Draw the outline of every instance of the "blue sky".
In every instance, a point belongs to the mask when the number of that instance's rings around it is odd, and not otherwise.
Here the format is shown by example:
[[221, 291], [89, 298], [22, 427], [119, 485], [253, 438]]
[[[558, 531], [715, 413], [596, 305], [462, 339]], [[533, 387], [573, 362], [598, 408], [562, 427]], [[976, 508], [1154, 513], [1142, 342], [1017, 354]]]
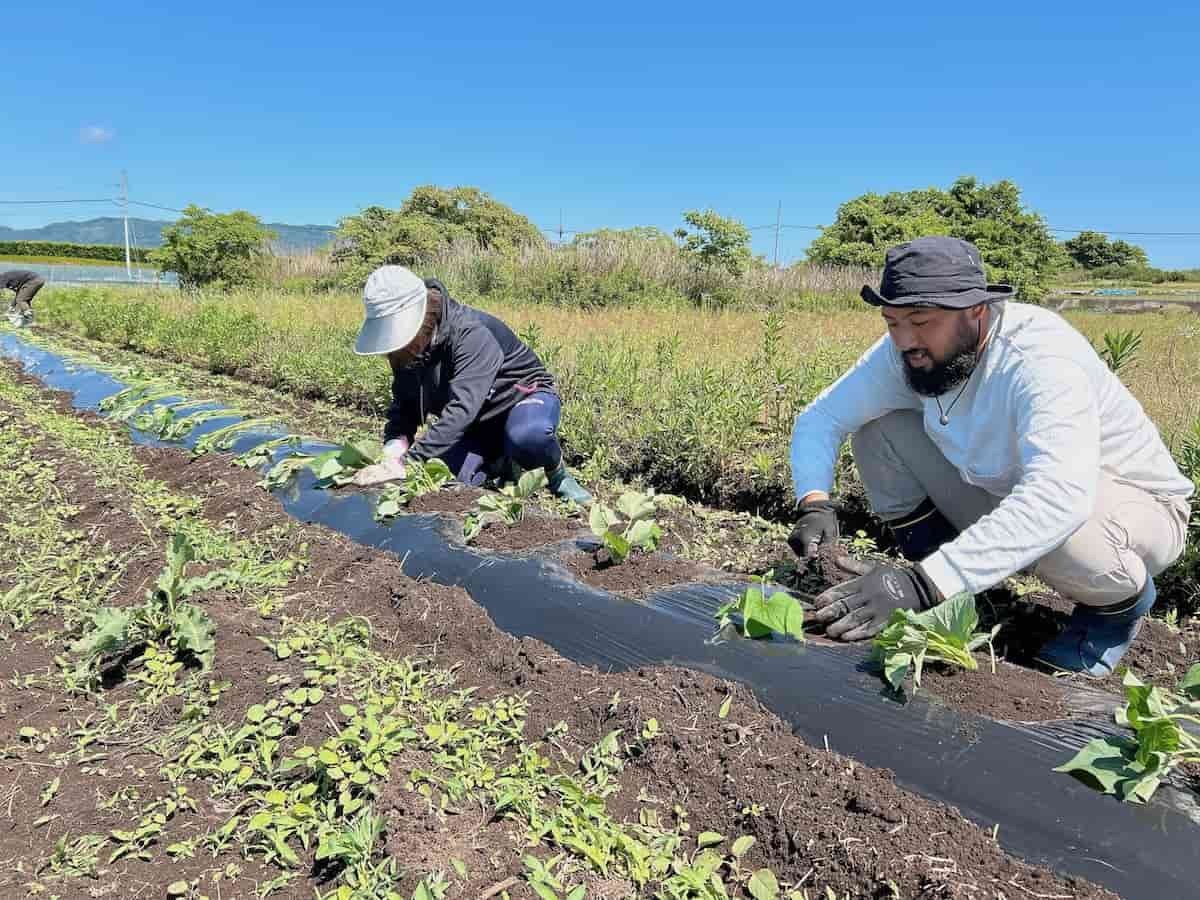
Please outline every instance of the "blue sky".
[[[4, 14], [6, 78], [0, 93], [9, 124], [0, 146], [0, 199], [109, 197], [123, 167], [129, 171], [132, 197], [176, 207], [194, 202], [217, 209], [247, 208], [268, 220], [324, 224], [369, 204], [398, 205], [416, 183], [476, 184], [543, 225], [582, 229], [650, 224], [672, 229], [685, 209], [709, 206], [753, 225], [772, 224], [781, 200], [785, 224], [808, 225], [832, 222], [839, 203], [863, 192], [946, 186], [961, 174], [1013, 179], [1052, 226], [1200, 234], [1200, 8], [1193, 5], [1076, 3], [773, 4], [561, 3], [556, 4], [215, 2], [191, 4], [13, 4]], [[1200, 238], [1131, 237], [1161, 266], [1200, 266]], [[0, 207], [0, 224], [24, 226], [103, 213], [105, 206]], [[791, 228], [783, 234], [781, 257], [797, 258], [814, 232]], [[774, 234], [755, 231], [755, 250], [770, 254]]]

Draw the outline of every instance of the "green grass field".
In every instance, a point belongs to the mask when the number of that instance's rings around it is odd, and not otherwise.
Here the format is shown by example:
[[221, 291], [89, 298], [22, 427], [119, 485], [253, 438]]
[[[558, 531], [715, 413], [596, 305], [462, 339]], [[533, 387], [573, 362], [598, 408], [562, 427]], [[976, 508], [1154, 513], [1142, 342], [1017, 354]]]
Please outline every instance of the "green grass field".
[[[839, 302], [812, 309], [707, 311], [675, 306], [608, 307], [588, 310], [462, 297], [502, 317], [538, 351], [559, 380], [565, 400], [562, 433], [570, 461], [581, 468], [585, 480], [617, 479], [640, 482], [717, 507], [747, 510], [786, 521], [793, 506], [787, 448], [795, 415], [883, 332], [879, 313]], [[380, 359], [356, 356], [351, 350], [361, 317], [361, 301], [351, 294], [298, 295], [266, 290], [205, 297], [172, 291], [101, 287], [45, 291], [38, 322], [94, 340], [264, 385], [304, 400], [322, 400], [370, 414], [381, 414], [390, 398], [389, 369]], [[1066, 318], [1097, 345], [1106, 333], [1136, 328], [1143, 336], [1139, 351], [1120, 373], [1177, 454], [1200, 425], [1200, 319], [1186, 312], [1132, 316], [1076, 312]]]
[[[92, 266], [124, 267], [124, 262], [111, 260], [53, 256], [29, 256], [0, 254], [0, 263], [6, 267], [18, 267], [22, 264], [50, 264]], [[146, 268], [148, 264], [133, 262], [134, 267]]]

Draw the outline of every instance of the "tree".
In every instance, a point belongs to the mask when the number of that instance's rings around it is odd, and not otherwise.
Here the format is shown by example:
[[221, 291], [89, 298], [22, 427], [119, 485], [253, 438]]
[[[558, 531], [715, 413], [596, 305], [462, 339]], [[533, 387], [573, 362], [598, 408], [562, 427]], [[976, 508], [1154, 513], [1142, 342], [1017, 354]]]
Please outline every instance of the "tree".
[[1022, 299], [1036, 299], [1047, 291], [1050, 279], [1063, 265], [1062, 249], [1051, 236], [1041, 216], [1022, 207], [1019, 188], [1011, 181], [1003, 180], [991, 185], [980, 184], [974, 177], [961, 177], [946, 192], [937, 188], [884, 194], [867, 193], [840, 206], [835, 224], [824, 228], [807, 252], [811, 262], [881, 267], [888, 247], [924, 235], [943, 234], [969, 240], [979, 248], [989, 279], [1013, 284]]
[[337, 243], [332, 259], [342, 266], [342, 281], [350, 286], [359, 287], [374, 268], [387, 264], [418, 266], [429, 263], [438, 252], [455, 243], [468, 242], [482, 248], [510, 251], [523, 246], [542, 244], [544, 240], [536, 227], [525, 217], [475, 187], [442, 188], [428, 185], [417, 187], [397, 210], [371, 205], [357, 215], [344, 217], [338, 222]]
[[658, 246], [673, 249], [677, 248], [671, 236], [654, 226], [635, 226], [624, 229], [603, 228], [577, 234], [572, 243], [576, 246], [591, 247], [607, 245], [630, 246]]
[[162, 229], [162, 247], [151, 252], [150, 261], [164, 271], [177, 273], [181, 287], [187, 289], [206, 287], [228, 289], [249, 285], [261, 280], [263, 273], [262, 259], [267, 249], [267, 242], [277, 236], [264, 227], [257, 217], [243, 210], [220, 214], [192, 204], [187, 207], [178, 221]]
[[1085, 269], [1092, 270], [1110, 266], [1132, 266], [1145, 267], [1149, 261], [1144, 249], [1121, 240], [1111, 242], [1104, 234], [1094, 231], [1083, 231], [1063, 243], [1063, 249], [1075, 264]]
[[545, 243], [541, 233], [529, 219], [475, 187], [458, 187], [447, 189], [427, 185], [416, 188], [400, 209], [401, 215], [424, 217], [443, 226], [448, 240], [462, 233], [470, 234], [481, 247], [503, 250]]
[[700, 266], [707, 268], [720, 268], [736, 276], [745, 272], [751, 260], [749, 230], [738, 220], [722, 216], [711, 210], [699, 211], [693, 210], [683, 213], [684, 222], [692, 229], [680, 228], [674, 231], [684, 253]]

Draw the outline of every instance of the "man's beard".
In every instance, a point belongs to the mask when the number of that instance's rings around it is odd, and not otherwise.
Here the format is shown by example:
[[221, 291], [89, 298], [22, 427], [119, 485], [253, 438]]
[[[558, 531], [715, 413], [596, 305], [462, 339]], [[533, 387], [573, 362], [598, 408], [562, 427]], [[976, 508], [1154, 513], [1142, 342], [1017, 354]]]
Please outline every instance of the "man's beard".
[[934, 361], [929, 369], [914, 368], [904, 357], [904, 370], [907, 383], [919, 396], [938, 397], [960, 385], [970, 377], [978, 361], [978, 344], [980, 336], [964, 322], [959, 334], [959, 341], [951, 353], [942, 361]]

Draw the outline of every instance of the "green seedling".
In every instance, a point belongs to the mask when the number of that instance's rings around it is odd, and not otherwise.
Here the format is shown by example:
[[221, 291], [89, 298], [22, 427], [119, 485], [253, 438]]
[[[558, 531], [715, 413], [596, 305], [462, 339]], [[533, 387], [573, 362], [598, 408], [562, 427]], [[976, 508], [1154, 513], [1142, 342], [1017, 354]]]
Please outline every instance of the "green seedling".
[[306, 468], [313, 472], [317, 480], [317, 487], [321, 488], [342, 486], [349, 483], [359, 470], [379, 462], [382, 457], [382, 444], [375, 439], [343, 444], [338, 448], [315, 455], [303, 454], [293, 454], [281, 460], [270, 469], [265, 477], [264, 486], [271, 490], [286, 486], [300, 470]]
[[[226, 451], [232, 448], [238, 437], [251, 432], [281, 427], [277, 420], [270, 418], [247, 418], [215, 430], [201, 437], [197, 442], [192, 454], [198, 456], [217, 451]], [[293, 436], [272, 440], [251, 450], [235, 459], [235, 463], [242, 464], [239, 460], [259, 449], [268, 445], [272, 448], [286, 444], [297, 446], [300, 440], [299, 436]], [[262, 463], [268, 462], [270, 458], [265, 458]]]
[[1103, 335], [1103, 346], [1096, 349], [1098, 353], [1113, 373], [1119, 375], [1134, 362], [1140, 349], [1143, 337], [1143, 332], [1129, 329], [1118, 331], [1105, 331]]
[[88, 672], [106, 660], [126, 656], [151, 643], [163, 643], [173, 655], [195, 658], [205, 669], [211, 667], [215, 648], [214, 638], [215, 626], [205, 612], [185, 598], [224, 583], [229, 576], [228, 570], [220, 570], [196, 577], [185, 577], [186, 565], [195, 560], [195, 550], [186, 535], [179, 533], [174, 536], [167, 554], [167, 565], [152, 590], [147, 591], [143, 605], [136, 607], [102, 607], [92, 615], [90, 625], [81, 638], [72, 644], [71, 650], [82, 657], [81, 669]]
[[539, 468], [522, 474], [517, 483], [504, 485], [497, 493], [486, 493], [478, 499], [476, 511], [466, 517], [464, 524], [464, 539], [469, 543], [487, 526], [494, 523], [513, 526], [521, 522], [524, 516], [527, 501], [536, 492], [546, 486], [548, 480], [544, 469]]
[[284, 437], [271, 439], [258, 444], [235, 457], [232, 462], [238, 467], [250, 469], [258, 469], [272, 461], [274, 451], [282, 447], [297, 447], [300, 442], [299, 436], [291, 435]]
[[920, 612], [904, 609], [894, 610], [886, 626], [873, 642], [874, 658], [882, 662], [885, 679], [894, 690], [899, 690], [910, 669], [913, 674], [914, 692], [919, 689], [922, 670], [926, 661], [940, 661], [971, 670], [978, 668], [973, 652], [986, 644], [991, 654], [993, 674], [995, 670], [995, 656], [992, 642], [1000, 627], [996, 626], [989, 632], [975, 632], [979, 622], [973, 596], [963, 592], [928, 610]]
[[235, 413], [228, 409], [203, 410], [190, 414], [186, 414], [186, 409], [202, 404], [193, 403], [176, 406], [157, 406], [151, 412], [137, 414], [132, 420], [133, 428], [155, 435], [164, 441], [179, 441], [188, 435], [195, 427], [209, 420], [230, 416]]
[[1193, 729], [1200, 724], [1200, 663], [1189, 668], [1176, 693], [1145, 684], [1127, 669], [1123, 677], [1126, 703], [1116, 714], [1116, 722], [1133, 730], [1133, 739], [1121, 736], [1109, 736], [1092, 740], [1069, 761], [1054, 770], [1071, 774], [1100, 791], [1130, 802], [1147, 802], [1170, 771], [1181, 764], [1200, 763], [1200, 740]]
[[99, 409], [118, 422], [129, 422], [146, 406], [178, 395], [177, 388], [144, 382], [132, 385], [102, 400], [99, 405]]
[[65, 833], [56, 843], [53, 852], [39, 864], [36, 874], [45, 881], [49, 881], [96, 877], [99, 864], [99, 850], [109, 840], [105, 835], [95, 834], [86, 834], [73, 840]]
[[616, 510], [598, 502], [592, 505], [589, 521], [591, 530], [601, 541], [612, 563], [619, 564], [624, 563], [634, 549], [650, 552], [656, 548], [663, 532], [653, 517], [656, 510], [656, 498], [653, 491], [644, 494], [631, 491], [622, 494], [618, 500]]
[[375, 512], [376, 520], [382, 521], [395, 516], [415, 498], [435, 491], [454, 480], [453, 474], [442, 460], [435, 459], [422, 462], [414, 460], [406, 462], [404, 478], [398, 483], [388, 484], [381, 493]]
[[759, 585], [749, 588], [739, 597], [722, 605], [714, 615], [720, 629], [732, 623], [732, 613], [738, 613], [741, 617], [741, 633], [748, 638], [761, 638], [777, 633], [790, 636], [801, 642], [805, 641], [803, 630], [804, 612], [800, 602], [784, 591], [777, 591], [767, 597], [765, 591], [766, 583], [774, 574], [770, 571], [755, 579]]

